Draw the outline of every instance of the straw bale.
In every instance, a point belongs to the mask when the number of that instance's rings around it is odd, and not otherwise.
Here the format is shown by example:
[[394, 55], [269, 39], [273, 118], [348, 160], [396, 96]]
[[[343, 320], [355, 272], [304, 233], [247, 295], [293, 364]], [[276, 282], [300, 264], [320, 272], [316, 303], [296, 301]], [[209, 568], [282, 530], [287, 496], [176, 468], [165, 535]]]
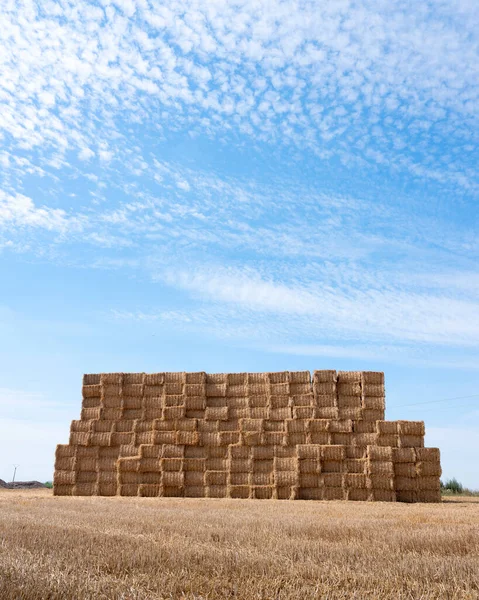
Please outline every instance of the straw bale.
[[367, 471], [367, 459], [363, 458], [346, 458], [344, 461], [344, 471], [348, 473], [355, 474], [365, 474]]
[[196, 419], [192, 419], [182, 418], [184, 419], [180, 419], [176, 420], [175, 424], [175, 428], [179, 431], [193, 432], [197, 430], [197, 421]]
[[255, 499], [271, 499], [273, 494], [273, 486], [253, 486], [252, 491], [252, 497]]
[[100, 483], [111, 483], [109, 484], [117, 483], [118, 473], [116, 469], [102, 470], [101, 467], [98, 473], [97, 481]]
[[393, 459], [395, 463], [415, 463], [416, 459], [416, 454], [417, 450], [412, 447], [408, 448], [393, 448]]
[[75, 449], [75, 454], [76, 458], [91, 458], [98, 459], [99, 457], [100, 448], [97, 446], [77, 446]]
[[101, 387], [101, 394], [103, 398], [108, 397], [116, 398], [121, 396], [122, 389], [122, 385], [120, 384], [103, 384], [99, 387]]
[[319, 474], [311, 473], [305, 473], [299, 473], [299, 486], [302, 488], [309, 488], [320, 487], [321, 483]]
[[228, 470], [228, 458], [219, 458], [213, 457], [206, 459], [206, 470], [213, 471], [224, 471]]
[[[184, 484], [184, 472], [180, 471], [163, 471], [163, 475], [162, 480], [164, 486], [173, 487], [182, 487]], [[168, 460], [167, 458], [163, 460]], [[173, 460], [175, 459], [170, 459]]]
[[269, 388], [269, 384], [258, 384], [250, 383], [247, 387], [248, 392], [248, 396], [256, 398], [255, 402], [261, 403], [257, 405], [264, 405], [268, 402]]
[[425, 425], [423, 421], [398, 421], [399, 430], [399, 434], [403, 435], [418, 436], [425, 436]]
[[274, 463], [272, 458], [270, 459], [253, 459], [252, 468], [253, 473], [268, 473], [272, 472]]
[[185, 417], [189, 419], [204, 419], [205, 412], [204, 408], [203, 410], [196, 410], [186, 409], [185, 412]]
[[248, 447], [238, 446], [231, 446], [228, 450], [228, 457], [232, 459], [247, 459], [251, 458], [252, 454], [252, 449]]
[[323, 500], [324, 494], [324, 489], [315, 487], [313, 488], [300, 487], [299, 492], [299, 498], [305, 500]]
[[295, 433], [290, 433], [286, 434], [286, 443], [289, 445], [307, 444], [309, 438], [309, 434], [305, 433], [297, 432], [293, 432]]
[[398, 421], [380, 421], [382, 420], [376, 422], [376, 429], [377, 433], [382, 434], [394, 434], [394, 435], [398, 434], [399, 430]]
[[186, 410], [184, 405], [182, 406], [174, 406], [164, 407], [162, 413], [163, 419], [167, 420], [170, 419], [174, 420], [177, 419], [181, 419], [186, 418], [185, 410]]
[[101, 381], [101, 375], [99, 374], [84, 374], [82, 384], [83, 382], [83, 386], [92, 385], [99, 385]]
[[294, 371], [289, 373], [289, 379], [290, 383], [294, 384], [303, 385], [311, 385], [311, 375], [309, 371]]
[[183, 458], [160, 458], [160, 469], [164, 471], [181, 471], [183, 468]]
[[176, 431], [154, 431], [152, 437], [152, 444], [176, 444]]
[[163, 477], [162, 472], [159, 472], [150, 471], [146, 472], [142, 472], [139, 476], [140, 480], [140, 483], [151, 484], [156, 484], [158, 485], [162, 483]]
[[373, 433], [369, 434], [370, 433], [353, 433], [353, 445], [359, 446], [363, 447], [371, 445], [376, 445], [377, 439], [377, 434]]
[[82, 408], [81, 413], [81, 420], [88, 421], [100, 419], [102, 415], [102, 410], [104, 410], [100, 407], [95, 407], [91, 408]]
[[386, 401], [384, 396], [363, 396], [362, 401], [362, 407], [367, 410], [386, 410]]
[[343, 481], [343, 474], [335, 472], [331, 472], [329, 473], [323, 473], [321, 476], [324, 488], [325, 487], [339, 488], [342, 487]]
[[103, 458], [98, 460], [98, 480], [108, 482], [116, 481], [117, 465], [117, 459], [111, 458]]
[[321, 447], [321, 456], [322, 460], [342, 461], [345, 457], [345, 447], [340, 445], [334, 445], [326, 446], [326, 445]]
[[125, 411], [120, 408], [103, 408], [101, 411], [101, 418], [105, 420], [116, 421], [120, 420], [123, 418], [129, 419], [132, 418], [137, 418], [141, 417], [141, 410], [139, 415], [129, 415], [128, 411]]
[[211, 471], [206, 471], [205, 477], [206, 485], [227, 485], [227, 471]]
[[[143, 396], [145, 386], [141, 383], [124, 383], [121, 390], [121, 395], [139, 397]], [[161, 396], [162, 392], [162, 388], [158, 386], [159, 388], [159, 394], [153, 394], [149, 393], [146, 395], [156, 395]], [[149, 391], [152, 387], [147, 386]]]
[[337, 372], [334, 370], [314, 370], [312, 380], [315, 383], [321, 383], [336, 382], [337, 378]]
[[[131, 396], [127, 396], [123, 395], [122, 398], [122, 405], [124, 410], [132, 410], [137, 409], [137, 410], [142, 408], [142, 399], [141, 397]], [[145, 400], [145, 405], [146, 403], [146, 398]]]
[[354, 488], [350, 487], [352, 488], [347, 488], [346, 495], [346, 499], [350, 501], [368, 501], [370, 494], [370, 490], [362, 488]]
[[281, 408], [270, 408], [269, 411], [269, 419], [272, 420], [280, 420], [291, 419], [292, 417], [292, 408], [290, 407], [285, 407]]
[[297, 445], [297, 454], [299, 459], [313, 459], [318, 461], [321, 459], [323, 446], [319, 445], [308, 444], [306, 445]]
[[286, 458], [276, 457], [274, 460], [274, 470], [281, 471], [292, 471], [297, 469], [298, 465], [297, 458]]
[[414, 490], [404, 490], [396, 489], [396, 498], [398, 502], [414, 503], [418, 501], [418, 491]]
[[56, 469], [54, 473], [54, 485], [74, 485], [76, 481], [76, 472], [69, 470], [62, 470]]
[[139, 485], [139, 497], [157, 497], [160, 495], [161, 485], [155, 484], [143, 483]]
[[99, 397], [91, 397], [89, 398], [83, 398], [82, 404], [82, 408], [88, 409], [89, 408], [101, 408], [101, 398]]
[[77, 460], [73, 457], [57, 457], [55, 461], [55, 469], [67, 471], [74, 469], [75, 465], [75, 460]]
[[88, 446], [90, 443], [91, 433], [83, 432], [71, 432], [69, 438], [69, 444], [75, 446], [75, 445], [82, 446]]
[[[140, 446], [145, 444], [149, 445], [154, 444], [157, 438], [156, 431], [150, 431], [142, 432], [134, 434], [134, 442], [136, 446]], [[118, 436], [126, 436], [117, 438], [119, 442], [119, 445], [126, 444], [128, 443], [127, 439], [129, 438], [125, 437], [132, 434], [120, 433], [122, 434], [111, 434]]]
[[329, 432], [334, 433], [351, 433], [353, 430], [352, 420], [331, 420], [329, 423], [329, 429], [328, 427]]
[[204, 472], [206, 469], [206, 460], [208, 459], [202, 458], [185, 458], [184, 460], [183, 467], [185, 471], [200, 472]]
[[359, 420], [353, 420], [353, 433], [376, 433], [376, 424], [375, 422]]
[[274, 455], [274, 447], [270, 446], [260, 446], [252, 448], [252, 454], [253, 458], [259, 460], [257, 461], [273, 459]]
[[280, 372], [270, 372], [267, 374], [269, 383], [272, 384], [289, 383], [289, 372], [287, 371], [284, 371]]
[[205, 485], [205, 471], [184, 471], [184, 481], [185, 485], [190, 486], [201, 486]]
[[228, 476], [230, 485], [249, 485], [250, 480], [253, 475], [248, 472], [242, 471], [244, 472], [230, 472]]
[[247, 418], [251, 418], [250, 409], [248, 408], [228, 408], [228, 410], [229, 420], [238, 421], [239, 421], [239, 419]]
[[288, 397], [290, 394], [290, 387], [289, 383], [271, 383], [270, 386], [270, 392], [271, 396], [284, 396]]
[[[132, 432], [113, 432], [110, 437], [110, 444], [105, 443], [104, 445], [118, 446], [134, 444], [136, 441], [136, 445], [152, 443], [152, 432], [147, 434], [135, 434]], [[146, 439], [142, 436], [146, 435], [150, 437]]]
[[374, 422], [381, 420], [384, 420], [385, 414], [385, 410], [383, 409], [375, 409], [363, 408], [362, 411], [362, 418], [365, 420], [375, 421]]
[[185, 458], [208, 458], [208, 448], [201, 446], [185, 446], [184, 450], [184, 454]]
[[264, 427], [264, 419], [256, 419], [246, 418], [240, 420], [239, 425], [240, 431], [247, 432], [245, 431], [262, 432]]
[[97, 492], [99, 496], [105, 496], [103, 497], [112, 496], [116, 496], [118, 487], [116, 483], [110, 482], [112, 483], [99, 483], [98, 485]]
[[322, 460], [321, 463], [321, 473], [339, 473], [343, 472], [344, 461], [336, 460]]
[[250, 486], [245, 485], [245, 486], [238, 485], [238, 486], [231, 485], [228, 490], [228, 496], [232, 498], [245, 499], [249, 498], [251, 494], [251, 490]]
[[219, 407], [215, 407], [207, 406], [205, 413], [205, 420], [211, 420], [215, 421], [220, 420], [228, 420], [228, 407], [226, 406]]
[[338, 380], [336, 385], [337, 393], [338, 397], [350, 398], [354, 398], [360, 401], [362, 392], [360, 382], [345, 382]]
[[182, 486], [169, 486], [163, 485], [162, 488], [162, 496], [165, 497], [183, 497], [184, 495], [184, 487]]
[[360, 396], [346, 395], [338, 395], [337, 400], [337, 404], [340, 409], [345, 408], [362, 408], [362, 400]]
[[248, 397], [249, 393], [248, 386], [244, 385], [228, 385], [226, 389], [226, 397], [231, 398], [243, 397]]
[[87, 433], [92, 431], [96, 423], [101, 423], [101, 421], [92, 421], [72, 420], [70, 430], [72, 432], [85, 432]]
[[315, 410], [315, 417], [321, 419], [338, 419], [338, 415], [339, 415], [337, 407], [316, 407]]
[[252, 446], [256, 446], [261, 444], [262, 440], [262, 433], [257, 431], [247, 431], [240, 434], [240, 443], [243, 445]]
[[267, 446], [275, 446], [284, 445], [286, 442], [286, 434], [279, 432], [265, 432], [263, 435], [263, 444]]
[[124, 373], [123, 376], [122, 383], [123, 381], [123, 386], [130, 384], [143, 384], [145, 379], [145, 373]]
[[346, 458], [351, 459], [362, 459], [366, 458], [367, 454], [367, 446], [360, 446], [350, 445], [345, 447]]
[[273, 471], [274, 482], [277, 487], [281, 487], [292, 486], [297, 485], [298, 479], [298, 475], [297, 471], [277, 471]]
[[274, 456], [277, 458], [297, 458], [297, 453], [296, 446], [276, 445], [274, 447]]
[[289, 383], [289, 394], [295, 396], [308, 395], [312, 394], [312, 387], [311, 383]]
[[[148, 394], [151, 395], [157, 395], [161, 396], [161, 393], [163, 393], [167, 396], [182, 396], [184, 392], [184, 387], [183, 383], [179, 382], [172, 383], [165, 383], [163, 390], [158, 394]], [[147, 395], [146, 392], [146, 385], [145, 388], [145, 395]], [[202, 395], [200, 394], [194, 394], [197, 395]]]
[[333, 407], [337, 407], [337, 396], [334, 394], [318, 394], [314, 393], [314, 405], [317, 407], [324, 408]]
[[249, 399], [247, 396], [243, 397], [237, 396], [239, 397], [228, 397], [227, 400], [227, 405], [229, 408], [240, 409], [248, 409], [249, 412]]
[[125, 446], [120, 446], [118, 450], [118, 454], [119, 458], [126, 458], [137, 457], [139, 453], [139, 448], [133, 445], [123, 445]]
[[90, 457], [86, 456], [84, 457], [80, 456], [76, 458], [75, 467], [76, 471], [98, 471], [98, 457]]
[[398, 447], [399, 445], [399, 437], [398, 435], [388, 434], [378, 434], [377, 439], [377, 445], [380, 446]]
[[227, 380], [228, 386], [233, 386], [237, 385], [240, 386], [244, 386], [247, 384], [248, 378], [248, 374], [246, 373], [231, 373], [227, 374]]
[[176, 443], [184, 445], [198, 445], [200, 437], [198, 432], [194, 431], [183, 431], [181, 430], [176, 432]]
[[408, 463], [403, 462], [399, 463], [395, 463], [394, 465], [395, 477], [403, 477], [412, 478], [416, 477], [417, 473], [416, 464], [412, 462]]
[[139, 454], [141, 458], [159, 458], [161, 455], [162, 447], [160, 446], [149, 444], [140, 445]]
[[72, 485], [54, 484], [53, 491], [54, 496], [72, 496], [74, 492], [74, 486]]
[[385, 475], [390, 477], [394, 476], [394, 466], [392, 461], [384, 461], [372, 460], [368, 462], [368, 474], [373, 475]]
[[251, 478], [252, 485], [257, 485], [266, 486], [273, 485], [273, 472], [252, 472], [250, 480]]
[[121, 484], [119, 487], [119, 495], [122, 496], [138, 496], [139, 488], [139, 484]]
[[421, 476], [417, 478], [417, 482], [418, 490], [440, 490], [440, 481], [439, 476]]
[[367, 478], [366, 474], [358, 473], [344, 473], [343, 484], [347, 489], [353, 488], [358, 489], [367, 489]]
[[403, 435], [399, 434], [399, 448], [420, 448], [424, 446], [424, 436], [408, 435]]
[[384, 373], [382, 372], [363, 371], [362, 374], [362, 382], [365, 384], [384, 384]]
[[440, 463], [440, 452], [438, 448], [420, 448], [418, 447], [415, 452], [416, 452], [416, 458], [418, 461], [429, 462], [433, 462]]
[[82, 394], [83, 398], [94, 398], [101, 397], [102, 386], [100, 385], [84, 385], [82, 388]]
[[122, 384], [123, 374], [121, 373], [102, 373], [100, 376], [100, 381], [101, 385], [120, 385]]
[[121, 472], [137, 472], [139, 469], [140, 460], [136, 457], [120, 457], [118, 460], [118, 470]]
[[138, 466], [140, 472], [160, 472], [161, 468], [160, 458], [142, 458], [139, 462], [139, 468]]
[[84, 483], [77, 483], [73, 488], [73, 495], [78, 496], [91, 496], [96, 495], [97, 489], [97, 483], [90, 483], [86, 482]]
[[423, 490], [419, 489], [417, 493], [416, 501], [424, 503], [439, 503], [442, 501], [440, 489], [438, 490]]
[[185, 383], [188, 384], [205, 384], [206, 382], [206, 373], [204, 372], [187, 372], [185, 375]]
[[286, 393], [281, 395], [271, 395], [270, 398], [269, 406], [274, 409], [281, 408], [286, 408], [290, 406], [289, 397]]
[[251, 459], [235, 458], [230, 458], [230, 464], [229, 468], [231, 473], [238, 473], [245, 472], [249, 473], [252, 469], [252, 463]]
[[307, 431], [312, 432], [310, 433], [317, 432], [328, 432], [330, 428], [331, 421], [328, 419], [312, 419], [307, 421], [306, 420], [307, 426]]
[[204, 411], [206, 408], [206, 398], [202, 396], [191, 396], [185, 398], [185, 407], [186, 411], [192, 410], [197, 411]]
[[165, 372], [164, 375], [164, 383], [167, 384], [175, 383], [179, 383], [183, 384], [184, 383], [186, 378], [186, 374], [183, 372]]
[[340, 445], [347, 446], [352, 444], [352, 442], [354, 434], [352, 433], [332, 433], [331, 436], [331, 443], [334, 445]]
[[207, 457], [208, 458], [219, 458], [224, 459], [229, 458], [230, 454], [229, 449], [228, 447], [218, 447], [212, 446], [207, 448], [206, 447]]
[[[186, 397], [181, 394], [170, 394], [164, 396], [164, 407], [173, 407], [186, 406], [186, 401], [185, 403]], [[159, 403], [158, 404], [162, 405], [162, 399], [158, 398]]]
[[338, 384], [349, 383], [356, 383], [361, 384], [362, 380], [362, 372], [358, 371], [337, 371], [337, 380]]
[[94, 432], [90, 434], [89, 445], [96, 446], [111, 446], [111, 440], [113, 435], [123, 435], [121, 434], [113, 434], [108, 432], [104, 432], [96, 433]]
[[307, 394], [292, 394], [290, 400], [292, 406], [296, 408], [305, 407], [313, 407], [316, 405], [314, 396], [311, 392]]
[[135, 427], [135, 421], [133, 420], [125, 420], [121, 419], [121, 420], [112, 422], [114, 423], [113, 431], [117, 433], [122, 433], [133, 432]]
[[227, 374], [223, 373], [210, 374], [206, 373], [206, 382], [207, 384], [214, 383], [222, 384], [222, 383], [226, 384], [227, 380]]
[[[312, 419], [315, 415], [316, 409], [312, 406], [295, 406], [293, 409], [293, 419]], [[294, 397], [293, 400], [294, 402]]]
[[387, 490], [394, 491], [394, 477], [386, 475], [376, 474], [372, 474], [368, 476], [368, 488], [372, 490]]
[[393, 461], [393, 448], [374, 446], [376, 445], [368, 445], [367, 449], [368, 457], [370, 461]]
[[362, 395], [366, 397], [385, 397], [385, 389], [383, 384], [374, 384], [362, 383]]
[[282, 421], [274, 421], [267, 419], [265, 419], [263, 425], [264, 431], [267, 432], [284, 432], [286, 428], [286, 420]]
[[358, 420], [362, 418], [362, 407], [339, 407], [338, 410], [338, 419], [343, 420]]
[[184, 491], [184, 496], [186, 497], [197, 498], [201, 498], [206, 496], [206, 488], [202, 485], [198, 486], [190, 485], [186, 486], [185, 484]]
[[97, 480], [97, 471], [75, 471], [75, 481], [77, 484], [88, 483], [95, 483]]
[[145, 384], [145, 386], [162, 386], [165, 382], [165, 373], [153, 373], [151, 374], [130, 374], [131, 380], [130, 378], [124, 379], [124, 383], [126, 382], [134, 384]]
[[370, 501], [391, 502], [396, 502], [396, 494], [394, 490], [378, 489], [373, 488], [370, 492]]

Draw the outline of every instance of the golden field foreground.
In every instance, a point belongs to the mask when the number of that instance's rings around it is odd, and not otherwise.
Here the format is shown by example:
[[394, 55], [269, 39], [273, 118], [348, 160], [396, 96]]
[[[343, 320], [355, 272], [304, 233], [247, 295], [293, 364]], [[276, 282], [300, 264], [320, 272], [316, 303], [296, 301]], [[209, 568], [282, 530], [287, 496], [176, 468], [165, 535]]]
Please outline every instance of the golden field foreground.
[[302, 600], [312, 598], [347, 599], [381, 599], [479, 598], [479, 498], [456, 498], [437, 504], [288, 501], [270, 501], [158, 498], [53, 497], [50, 490], [30, 491], [2, 490], [0, 494], [0, 596], [1, 600], [38, 599], [151, 599], [164, 598], [217, 599], [221, 598]]

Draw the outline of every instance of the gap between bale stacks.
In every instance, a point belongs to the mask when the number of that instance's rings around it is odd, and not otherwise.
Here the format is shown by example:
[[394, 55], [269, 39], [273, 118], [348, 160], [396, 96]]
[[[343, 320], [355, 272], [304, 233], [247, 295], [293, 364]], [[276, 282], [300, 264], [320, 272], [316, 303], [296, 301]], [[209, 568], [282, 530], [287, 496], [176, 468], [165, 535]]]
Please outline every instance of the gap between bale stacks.
[[150, 496], [273, 499], [364, 500], [380, 501], [440, 502], [440, 458], [438, 449], [424, 447], [424, 422], [384, 421], [385, 405], [384, 373], [329, 371], [307, 372], [245, 373], [214, 374], [198, 373], [111, 373], [84, 375], [81, 418], [72, 422], [69, 444], [57, 446], [54, 485], [55, 495]]

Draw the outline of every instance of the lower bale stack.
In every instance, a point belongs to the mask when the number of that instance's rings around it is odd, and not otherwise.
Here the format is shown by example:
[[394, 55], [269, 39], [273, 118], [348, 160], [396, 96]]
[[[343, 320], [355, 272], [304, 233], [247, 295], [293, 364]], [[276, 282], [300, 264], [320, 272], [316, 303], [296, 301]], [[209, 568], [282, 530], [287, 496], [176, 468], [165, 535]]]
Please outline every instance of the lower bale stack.
[[315, 371], [312, 376], [306, 372], [209, 374], [203, 373], [115, 373], [84, 376], [81, 419], [71, 422], [70, 444], [57, 446], [54, 482], [55, 495], [156, 496], [260, 499], [294, 499], [427, 502], [440, 502], [440, 464], [439, 449], [424, 448], [424, 422], [384, 421], [385, 398], [383, 373]]

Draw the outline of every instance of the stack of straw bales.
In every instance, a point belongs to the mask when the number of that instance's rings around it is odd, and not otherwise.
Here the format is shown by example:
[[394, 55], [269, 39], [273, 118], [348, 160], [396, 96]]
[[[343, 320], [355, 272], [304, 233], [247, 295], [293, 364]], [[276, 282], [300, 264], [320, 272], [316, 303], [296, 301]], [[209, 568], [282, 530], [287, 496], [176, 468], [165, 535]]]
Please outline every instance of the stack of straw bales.
[[424, 422], [384, 421], [385, 398], [383, 373], [330, 371], [300, 372], [212, 374], [201, 373], [115, 373], [84, 376], [81, 418], [71, 423], [70, 444], [57, 446], [54, 485], [55, 495], [148, 496], [173, 496], [221, 498], [360, 500], [422, 502], [440, 501], [439, 477], [441, 473], [439, 450], [424, 447]]

